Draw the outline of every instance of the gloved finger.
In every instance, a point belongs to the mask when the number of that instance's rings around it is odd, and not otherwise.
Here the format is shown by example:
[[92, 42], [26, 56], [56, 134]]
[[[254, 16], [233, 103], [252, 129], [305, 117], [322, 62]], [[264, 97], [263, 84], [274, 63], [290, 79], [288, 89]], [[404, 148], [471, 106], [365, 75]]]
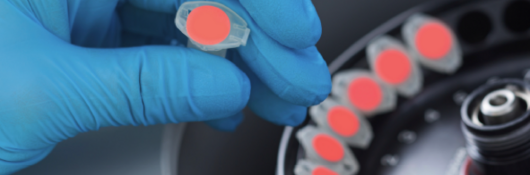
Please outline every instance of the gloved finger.
[[248, 105], [251, 110], [257, 115], [273, 123], [280, 125], [296, 126], [300, 124], [304, 121], [307, 114], [307, 107], [293, 104], [286, 101], [280, 98], [269, 89], [256, 78], [251, 78], [252, 85], [251, 94]]
[[[331, 78], [326, 64], [315, 46], [306, 49], [296, 50], [290, 49], [274, 43], [271, 39], [266, 36], [258, 34], [253, 34], [246, 46], [238, 49], [245, 62], [262, 82], [279, 97], [293, 104], [304, 106], [309, 106], [318, 104], [326, 98], [331, 90]], [[253, 33], [257, 33], [256, 29]]]
[[326, 64], [319, 52], [314, 46], [303, 49], [293, 49], [282, 45], [267, 35], [255, 22], [241, 5], [238, 1], [223, 1], [224, 4], [245, 19], [251, 31], [246, 46], [239, 47], [238, 50], [246, 63], [249, 67], [265, 85], [277, 95], [288, 102], [298, 105], [305, 106], [311, 106], [319, 103], [327, 97], [331, 90], [331, 77]]
[[239, 0], [240, 2], [256, 23], [263, 31], [275, 40], [288, 47], [296, 49], [303, 49], [315, 45], [320, 38], [322, 32], [321, 23], [315, 8], [310, 0], [298, 0], [294, 1], [290, 0]]
[[[67, 42], [71, 41], [70, 40], [70, 29], [69, 22], [67, 17], [69, 9], [68, 8], [68, 3], [65, 1], [6, 1], [6, 4], [1, 5], [11, 5], [15, 7], [18, 11], [22, 13], [27, 17], [34, 21], [40, 21], [40, 25], [45, 28], [49, 31], [54, 34], [59, 38]], [[44, 8], [48, 6], [50, 8]]]
[[213, 128], [221, 131], [232, 132], [236, 130], [236, 129], [239, 125], [243, 121], [244, 117], [241, 111], [238, 113], [229, 117], [211, 120], [205, 121], [206, 124]]
[[[22, 14], [50, 32], [64, 41], [78, 45], [88, 47], [116, 47], [119, 43], [119, 25], [119, 21], [115, 13], [115, 11], [118, 0], [98, 1], [74, 0], [66, 1], [58, 0], [52, 1], [6, 1], [6, 7], [14, 7]], [[12, 14], [5, 17], [12, 17]]]
[[229, 52], [230, 57], [234, 63], [243, 71], [244, 71], [249, 78], [252, 85], [250, 97], [248, 104], [248, 107], [257, 115], [266, 120], [276, 124], [281, 125], [296, 126], [300, 124], [305, 120], [307, 112], [307, 107], [302, 106], [293, 104], [284, 100], [280, 98], [265, 85], [259, 79], [248, 67], [237, 52]]

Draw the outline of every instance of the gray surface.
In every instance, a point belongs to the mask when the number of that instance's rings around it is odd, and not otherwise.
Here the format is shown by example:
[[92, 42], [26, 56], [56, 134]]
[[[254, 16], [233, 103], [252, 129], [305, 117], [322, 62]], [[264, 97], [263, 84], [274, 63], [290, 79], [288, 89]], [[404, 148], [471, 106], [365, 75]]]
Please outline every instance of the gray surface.
[[186, 133], [183, 139], [183, 143], [179, 163], [178, 175], [273, 175], [275, 171], [275, 165], [278, 145], [280, 141], [280, 137], [283, 127], [269, 123], [245, 110], [244, 113], [247, 116], [235, 132], [231, 133], [217, 131], [209, 127], [203, 123], [188, 123]]
[[113, 127], [103, 128], [96, 132], [83, 133], [71, 139], [62, 142], [41, 162], [33, 166], [14, 174], [16, 175], [73, 175], [114, 175], [118, 174], [137, 175], [155, 175], [160, 174], [160, 153], [163, 125], [157, 125], [146, 127]]

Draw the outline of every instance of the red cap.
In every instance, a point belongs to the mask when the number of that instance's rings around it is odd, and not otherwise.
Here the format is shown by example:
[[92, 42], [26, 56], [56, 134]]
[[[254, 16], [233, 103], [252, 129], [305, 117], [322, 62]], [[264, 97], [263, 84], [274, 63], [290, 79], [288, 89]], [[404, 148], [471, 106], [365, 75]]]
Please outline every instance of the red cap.
[[370, 78], [366, 77], [359, 77], [351, 82], [348, 87], [347, 91], [349, 100], [354, 106], [360, 110], [365, 111], [371, 111], [375, 109], [379, 106], [382, 101], [383, 97], [383, 93], [381, 88], [377, 82]]
[[324, 134], [319, 134], [314, 137], [312, 143], [313, 146], [318, 155], [320, 156], [327, 161], [336, 162], [340, 161], [344, 156], [344, 150], [340, 142], [336, 139], [328, 135]]
[[312, 175], [339, 175], [339, 174], [327, 168], [322, 166], [320, 166], [316, 167], [312, 172]]
[[417, 31], [415, 39], [415, 43], [416, 47], [421, 55], [429, 59], [435, 60], [440, 59], [447, 55], [449, 53], [453, 43], [452, 39], [451, 34], [448, 28], [441, 24], [437, 22], [429, 22], [422, 25]]
[[208, 5], [204, 5], [196, 8], [192, 10], [188, 16], [186, 24], [186, 30], [190, 38], [194, 41], [201, 44], [206, 45], [214, 45], [219, 43], [226, 39], [230, 32], [231, 25], [230, 20], [226, 13], [221, 9], [217, 7]]
[[357, 132], [359, 130], [360, 124], [358, 119], [356, 115], [347, 108], [342, 106], [337, 106], [332, 108], [331, 108], [328, 113], [327, 118], [329, 124], [333, 131], [334, 131], [340, 135], [346, 137], [354, 136]]
[[402, 51], [395, 49], [388, 49], [381, 52], [377, 57], [375, 61], [375, 73], [384, 81], [390, 84], [395, 85], [402, 83], [406, 81], [410, 75], [412, 71], [412, 66], [407, 55]]

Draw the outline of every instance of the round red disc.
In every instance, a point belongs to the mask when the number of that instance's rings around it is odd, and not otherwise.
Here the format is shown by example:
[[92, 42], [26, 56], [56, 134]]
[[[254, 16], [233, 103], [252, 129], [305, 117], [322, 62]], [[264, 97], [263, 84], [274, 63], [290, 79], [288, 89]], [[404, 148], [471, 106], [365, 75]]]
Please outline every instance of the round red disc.
[[186, 24], [186, 29], [189, 36], [192, 40], [198, 43], [205, 45], [214, 45], [219, 43], [226, 39], [230, 32], [230, 20], [226, 13], [220, 8], [208, 5], [204, 5], [196, 8], [192, 10], [188, 16]]
[[334, 131], [340, 135], [345, 137], [349, 137], [355, 135], [359, 129], [360, 125], [359, 121], [356, 115], [347, 108], [342, 106], [337, 106], [332, 108], [331, 108], [328, 113], [327, 118], [329, 124], [333, 131]]
[[348, 94], [348, 98], [353, 105], [360, 110], [365, 111], [371, 111], [375, 109], [379, 106], [382, 101], [383, 97], [383, 93], [381, 87], [373, 79], [366, 77], [361, 77], [352, 81], [349, 85], [347, 90]]
[[378, 76], [384, 81], [390, 84], [396, 85], [405, 82], [411, 73], [412, 69], [411, 63], [409, 60], [407, 55], [403, 52], [399, 50], [395, 49], [388, 49], [381, 52], [376, 59], [375, 64], [375, 71]]
[[320, 166], [316, 167], [312, 172], [312, 175], [339, 175], [339, 174], [327, 168], [322, 166]]
[[447, 55], [449, 53], [452, 46], [452, 39], [450, 31], [443, 25], [437, 22], [430, 22], [425, 24], [419, 28], [416, 34], [415, 40], [415, 44], [420, 54], [429, 59], [435, 60], [440, 59]]
[[312, 142], [312, 144], [314, 148], [318, 155], [319, 155], [324, 159], [328, 161], [334, 162], [338, 162], [342, 159], [344, 155], [344, 151], [342, 146], [340, 142], [334, 138], [328, 135], [324, 134], [320, 134], [316, 136], [315, 136]]

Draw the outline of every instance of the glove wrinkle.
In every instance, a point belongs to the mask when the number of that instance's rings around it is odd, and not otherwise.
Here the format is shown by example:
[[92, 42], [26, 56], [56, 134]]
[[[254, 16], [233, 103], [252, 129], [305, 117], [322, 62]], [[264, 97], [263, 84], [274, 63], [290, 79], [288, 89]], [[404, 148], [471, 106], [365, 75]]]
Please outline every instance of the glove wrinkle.
[[[135, 119], [138, 117], [132, 117], [133, 125], [137, 125], [141, 123], [147, 123], [148, 120], [147, 119], [145, 105], [143, 90], [142, 79], [143, 75], [142, 77], [143, 72], [145, 59], [147, 59], [147, 57], [145, 51], [142, 50], [140, 53], [139, 59], [138, 76], [138, 86], [140, 101], [142, 107], [141, 111], [142, 117], [139, 118], [143, 119], [143, 121], [139, 121]], [[134, 113], [132, 111], [132, 107], [130, 110], [131, 116], [134, 116]], [[129, 98], [128, 100], [128, 104], [131, 104]]]

